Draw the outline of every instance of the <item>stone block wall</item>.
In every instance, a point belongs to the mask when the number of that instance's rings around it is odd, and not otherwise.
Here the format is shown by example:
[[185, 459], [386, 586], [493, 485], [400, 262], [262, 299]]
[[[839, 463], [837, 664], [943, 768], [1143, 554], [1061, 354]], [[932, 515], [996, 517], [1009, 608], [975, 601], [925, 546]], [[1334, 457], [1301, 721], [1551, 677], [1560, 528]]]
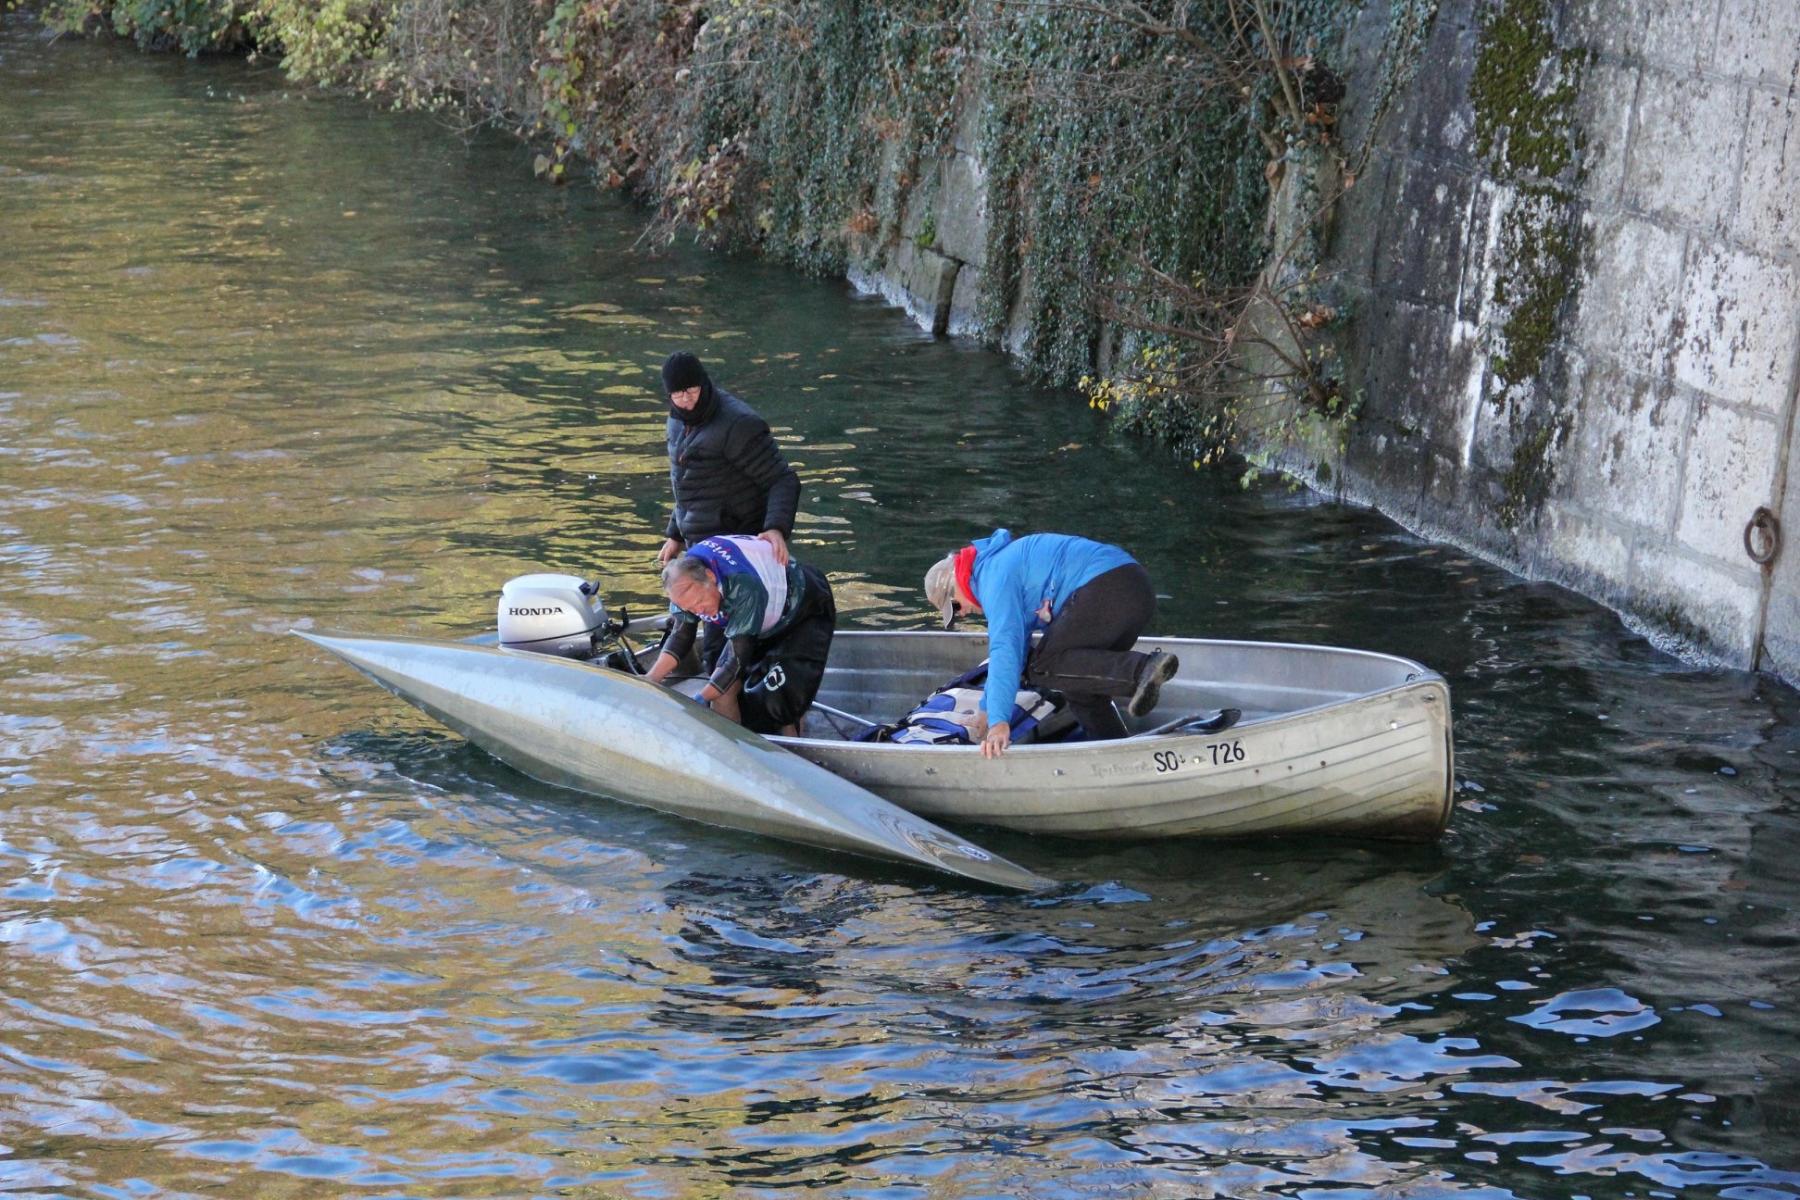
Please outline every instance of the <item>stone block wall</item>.
[[[1364, 405], [1341, 460], [1293, 464], [1344, 498], [1370, 504], [1421, 532], [1464, 544], [1529, 576], [1563, 583], [1607, 603], [1675, 648], [1734, 665], [1758, 664], [1800, 680], [1800, 545], [1785, 549], [1765, 571], [1745, 554], [1744, 529], [1760, 506], [1789, 521], [1800, 544], [1795, 410], [1800, 383], [1800, 0], [1442, 0], [1412, 87], [1376, 129], [1356, 101], [1372, 94], [1390, 5], [1368, 3], [1340, 55], [1351, 90], [1339, 125], [1346, 146], [1371, 136], [1375, 150], [1336, 215], [1329, 265], [1353, 303], [1346, 364]], [[985, 255], [989, 201], [971, 125], [980, 97], [965, 96], [958, 144], [908, 194], [898, 237], [865, 248], [852, 278], [900, 303], [936, 333], [968, 331]], [[1496, 17], [1539, 18], [1580, 86], [1563, 113], [1577, 165], [1552, 181], [1533, 177], [1479, 146], [1478, 130], [1518, 115], [1477, 111], [1470, 86]], [[1547, 341], [1521, 384], [1509, 320], [1530, 287], [1554, 300]], [[1544, 251], [1546, 233], [1567, 238], [1567, 263]], [[1552, 91], [1556, 65], [1545, 64], [1538, 91]]]
[[[1529, 200], [1532, 182], [1511, 177], [1475, 151], [1469, 81], [1494, 6], [1482, 0], [1444, 0], [1418, 86], [1378, 149], [1365, 194], [1348, 196], [1335, 263], [1361, 303], [1354, 356], [1368, 404], [1336, 486], [1416, 527], [1466, 543], [1532, 576], [1562, 582], [1610, 603], [1639, 625], [1689, 651], [1748, 666], [1766, 636], [1765, 665], [1800, 678], [1799, 564], [1785, 554], [1766, 575], [1745, 553], [1744, 530], [1759, 506], [1784, 511], [1800, 360], [1800, 8], [1793, 0], [1574, 0], [1545, 10], [1558, 45], [1581, 52], [1580, 96], [1569, 115], [1580, 151], [1571, 287], [1556, 313], [1554, 339], [1527, 396], [1500, 386], [1493, 364], [1506, 349], [1494, 310], [1495, 285], [1517, 267], [1496, 233], [1502, 213]], [[1800, 535], [1800, 506], [1786, 509]]]
[[[904, 308], [924, 328], [938, 335], [964, 336], [978, 332], [976, 308], [989, 231], [987, 177], [977, 152], [979, 100], [968, 92], [960, 98], [957, 132], [949, 152], [930, 165], [919, 182], [906, 192], [897, 236], [857, 247], [848, 276], [854, 285]], [[890, 163], [890, 177], [899, 167]]]

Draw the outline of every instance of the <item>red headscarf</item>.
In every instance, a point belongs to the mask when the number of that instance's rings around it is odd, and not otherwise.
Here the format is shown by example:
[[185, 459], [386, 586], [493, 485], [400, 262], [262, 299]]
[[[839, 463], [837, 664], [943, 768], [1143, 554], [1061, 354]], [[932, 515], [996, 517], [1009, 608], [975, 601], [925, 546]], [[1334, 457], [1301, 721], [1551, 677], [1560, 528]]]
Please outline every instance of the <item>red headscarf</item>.
[[954, 564], [955, 581], [962, 594], [974, 599], [974, 594], [971, 582], [972, 569], [976, 558], [976, 548], [970, 544], [956, 553]]

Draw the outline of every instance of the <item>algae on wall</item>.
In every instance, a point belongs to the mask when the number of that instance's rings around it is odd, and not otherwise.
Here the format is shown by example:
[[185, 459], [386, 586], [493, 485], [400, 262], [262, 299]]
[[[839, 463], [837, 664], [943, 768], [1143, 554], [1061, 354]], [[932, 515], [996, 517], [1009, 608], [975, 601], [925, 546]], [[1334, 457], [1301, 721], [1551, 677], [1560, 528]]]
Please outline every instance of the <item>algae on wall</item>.
[[1474, 148], [1505, 192], [1490, 273], [1490, 401], [1506, 414], [1513, 441], [1512, 464], [1503, 476], [1503, 497], [1497, 513], [1504, 527], [1516, 529], [1536, 516], [1555, 479], [1557, 450], [1569, 433], [1568, 394], [1559, 377], [1542, 387], [1562, 320], [1572, 309], [1580, 288], [1582, 231], [1580, 191], [1583, 180], [1582, 135], [1573, 115], [1586, 55], [1559, 45], [1550, 0], [1492, 0], [1483, 12], [1479, 47], [1468, 91], [1474, 114]]

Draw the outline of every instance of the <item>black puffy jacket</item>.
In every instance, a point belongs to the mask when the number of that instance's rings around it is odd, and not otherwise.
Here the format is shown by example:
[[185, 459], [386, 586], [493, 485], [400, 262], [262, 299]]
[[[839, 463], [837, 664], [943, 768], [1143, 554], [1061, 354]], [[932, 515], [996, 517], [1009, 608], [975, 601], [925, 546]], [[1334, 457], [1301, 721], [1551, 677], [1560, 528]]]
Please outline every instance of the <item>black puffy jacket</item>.
[[799, 478], [777, 448], [765, 421], [740, 399], [710, 382], [696, 412], [707, 415], [692, 425], [671, 416], [666, 427], [674, 508], [664, 532], [689, 544], [717, 534], [753, 535], [772, 528], [790, 537], [799, 501]]

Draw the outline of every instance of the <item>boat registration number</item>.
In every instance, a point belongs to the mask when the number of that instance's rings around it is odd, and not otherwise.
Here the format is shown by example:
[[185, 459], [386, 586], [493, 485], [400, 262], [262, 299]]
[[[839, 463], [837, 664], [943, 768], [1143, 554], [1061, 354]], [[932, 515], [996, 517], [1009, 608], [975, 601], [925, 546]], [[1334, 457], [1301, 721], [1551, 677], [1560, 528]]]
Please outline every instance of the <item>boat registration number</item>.
[[1246, 753], [1239, 740], [1207, 744], [1197, 754], [1189, 755], [1173, 750], [1159, 751], [1152, 756], [1158, 773], [1168, 773], [1190, 767], [1219, 766], [1233, 765], [1245, 761]]

